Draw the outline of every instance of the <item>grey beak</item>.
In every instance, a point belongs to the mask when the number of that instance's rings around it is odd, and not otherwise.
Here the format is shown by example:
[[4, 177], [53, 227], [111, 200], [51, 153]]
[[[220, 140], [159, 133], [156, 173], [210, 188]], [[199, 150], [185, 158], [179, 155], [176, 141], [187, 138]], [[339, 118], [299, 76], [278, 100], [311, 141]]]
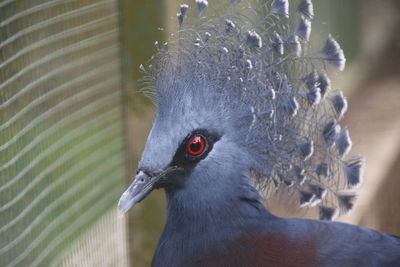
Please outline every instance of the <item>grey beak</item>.
[[133, 182], [129, 187], [122, 195], [119, 201], [118, 206], [119, 210], [124, 213], [128, 211], [129, 209], [142, 200], [153, 190], [153, 186], [157, 179], [148, 175], [142, 171], [139, 171], [135, 178]]
[[118, 205], [118, 209], [123, 213], [127, 212], [129, 209], [142, 200], [153, 190], [156, 182], [164, 178], [173, 172], [183, 170], [183, 169], [176, 166], [171, 166], [166, 169], [157, 175], [151, 176], [142, 171], [138, 172], [133, 183], [129, 187], [122, 195], [119, 201]]

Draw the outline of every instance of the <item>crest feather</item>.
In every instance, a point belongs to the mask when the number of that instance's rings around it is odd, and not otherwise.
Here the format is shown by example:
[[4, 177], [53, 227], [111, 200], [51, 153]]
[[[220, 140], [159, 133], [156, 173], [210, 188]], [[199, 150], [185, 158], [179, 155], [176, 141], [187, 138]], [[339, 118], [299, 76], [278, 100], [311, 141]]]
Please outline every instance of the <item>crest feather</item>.
[[[292, 28], [289, 19], [289, 0], [274, 0], [252, 9], [242, 1], [233, 0], [220, 10], [204, 0], [196, 0], [197, 9], [202, 16], [197, 17], [194, 24], [184, 20], [188, 5], [182, 5], [178, 17], [180, 29], [165, 46], [159, 46], [157, 54], [146, 69], [149, 73], [148, 82], [152, 82], [157, 105], [161, 106], [168, 101], [174, 101], [182, 95], [206, 96], [198, 102], [214, 112], [216, 121], [230, 122], [237, 130], [236, 141], [247, 151], [251, 151], [254, 162], [249, 171], [258, 189], [263, 192], [272, 192], [279, 187], [286, 187], [300, 207], [318, 206], [321, 219], [332, 219], [339, 213], [344, 214], [352, 208], [355, 198], [353, 194], [342, 194], [361, 183], [363, 161], [358, 159], [345, 160], [352, 146], [347, 127], [341, 130], [340, 122], [347, 109], [347, 102], [342, 92], [335, 93], [325, 68], [327, 62], [342, 72], [346, 60], [338, 42], [330, 35], [320, 51], [312, 51], [309, 41], [314, 10], [310, 0], [302, 0], [293, 14], [301, 22]], [[180, 106], [186, 103], [173, 103]]]

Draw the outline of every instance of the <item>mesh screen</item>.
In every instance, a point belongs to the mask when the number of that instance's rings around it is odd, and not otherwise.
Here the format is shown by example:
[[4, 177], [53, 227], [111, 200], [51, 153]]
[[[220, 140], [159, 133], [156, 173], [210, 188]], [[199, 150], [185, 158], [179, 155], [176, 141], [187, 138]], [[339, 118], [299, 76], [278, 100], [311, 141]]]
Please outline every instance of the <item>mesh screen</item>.
[[[123, 160], [120, 71], [118, 33], [118, 14], [115, 0], [2, 0], [0, 4], [0, 266], [46, 266], [66, 258], [65, 254], [84, 239], [106, 240], [103, 235], [120, 230], [120, 235], [110, 235], [107, 240], [121, 239], [124, 223], [116, 222], [117, 218], [110, 216], [111, 208], [115, 208], [123, 183]], [[81, 255], [96, 250], [97, 242], [86, 242]], [[124, 250], [126, 245], [122, 244], [109, 250], [110, 258]], [[126, 265], [125, 259], [118, 266]]]
[[128, 262], [126, 242], [127, 234], [123, 225], [125, 224], [125, 220], [117, 217], [116, 210], [112, 209], [107, 213], [86, 233], [60, 258], [50, 264], [53, 266], [65, 267], [78, 266], [127, 266]]

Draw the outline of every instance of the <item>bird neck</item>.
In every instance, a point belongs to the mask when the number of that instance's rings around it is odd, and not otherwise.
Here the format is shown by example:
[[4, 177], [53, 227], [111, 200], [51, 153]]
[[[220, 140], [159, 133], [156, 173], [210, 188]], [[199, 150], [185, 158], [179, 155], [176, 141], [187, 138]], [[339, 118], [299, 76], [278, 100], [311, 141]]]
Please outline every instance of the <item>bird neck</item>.
[[261, 202], [261, 198], [257, 192], [248, 182], [239, 184], [236, 188], [229, 188], [229, 190], [223, 190], [215, 189], [221, 193], [212, 192], [212, 188], [202, 192], [188, 188], [181, 190], [166, 190], [168, 205], [168, 212], [167, 221], [156, 251], [154, 258], [154, 266], [171, 266], [164, 263], [169, 262], [172, 266], [182, 266], [176, 262], [183, 262], [188, 259], [201, 258], [206, 255], [211, 251], [215, 251], [236, 240], [242, 236], [247, 234], [254, 235], [260, 232], [265, 232], [266, 228], [273, 224], [276, 218], [268, 212]]
[[276, 218], [267, 211], [263, 204], [261, 203], [262, 199], [256, 190], [252, 187], [248, 181], [243, 181], [242, 183], [238, 183], [236, 188], [229, 188], [229, 190], [221, 190], [215, 189], [215, 193], [211, 189], [203, 191], [186, 188], [182, 190], [166, 190], [168, 205], [168, 212], [167, 221], [164, 232], [172, 231], [176, 235], [177, 231], [184, 235], [203, 235], [205, 234], [223, 239], [226, 231], [228, 236], [232, 238], [232, 233], [249, 229], [253, 230], [258, 228], [258, 225], [264, 228], [267, 220]]

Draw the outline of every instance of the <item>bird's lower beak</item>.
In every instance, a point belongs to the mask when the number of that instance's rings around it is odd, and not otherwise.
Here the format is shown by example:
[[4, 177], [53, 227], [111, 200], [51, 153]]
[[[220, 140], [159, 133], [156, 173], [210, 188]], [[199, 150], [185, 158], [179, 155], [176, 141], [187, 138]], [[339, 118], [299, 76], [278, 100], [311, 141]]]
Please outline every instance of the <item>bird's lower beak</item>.
[[157, 181], [156, 177], [152, 177], [148, 175], [143, 171], [139, 171], [135, 178], [133, 182], [129, 187], [122, 195], [119, 201], [118, 206], [119, 210], [124, 213], [128, 211], [129, 209], [142, 200], [153, 190], [155, 182]]

